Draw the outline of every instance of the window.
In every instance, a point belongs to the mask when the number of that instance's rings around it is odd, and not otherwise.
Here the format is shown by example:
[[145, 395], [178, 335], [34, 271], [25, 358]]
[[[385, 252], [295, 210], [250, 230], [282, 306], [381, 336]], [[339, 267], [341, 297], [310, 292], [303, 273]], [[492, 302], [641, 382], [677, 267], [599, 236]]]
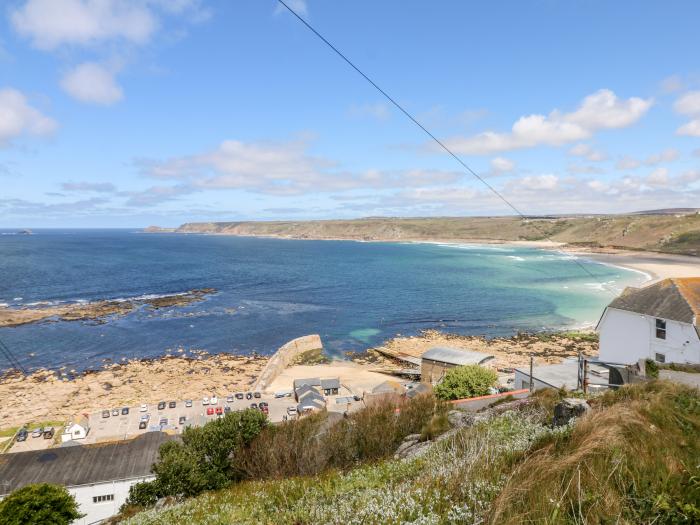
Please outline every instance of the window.
[[666, 339], [666, 321], [662, 319], [656, 319], [656, 338], [659, 339]]
[[95, 496], [93, 498], [93, 503], [99, 503], [113, 501], [114, 499], [114, 494], [109, 494], [105, 495]]
[[655, 360], [660, 363], [665, 363], [665, 354], [657, 353], [655, 353]]

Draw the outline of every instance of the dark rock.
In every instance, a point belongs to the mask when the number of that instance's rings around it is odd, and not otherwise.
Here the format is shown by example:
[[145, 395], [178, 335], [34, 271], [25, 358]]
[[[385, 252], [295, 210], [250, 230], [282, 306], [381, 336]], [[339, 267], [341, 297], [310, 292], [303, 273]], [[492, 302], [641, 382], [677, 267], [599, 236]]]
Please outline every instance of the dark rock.
[[581, 416], [590, 410], [590, 406], [585, 399], [573, 398], [565, 398], [556, 405], [554, 409], [553, 426], [559, 426], [566, 425], [572, 418]]

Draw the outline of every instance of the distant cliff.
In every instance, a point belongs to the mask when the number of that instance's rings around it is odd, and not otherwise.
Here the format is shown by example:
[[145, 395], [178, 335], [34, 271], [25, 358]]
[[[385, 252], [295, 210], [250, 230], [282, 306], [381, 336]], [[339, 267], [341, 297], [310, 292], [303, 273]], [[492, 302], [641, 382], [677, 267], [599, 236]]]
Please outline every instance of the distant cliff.
[[173, 231], [179, 233], [201, 233], [246, 236], [258, 236], [303, 239], [341, 239], [371, 241], [540, 241], [549, 239], [566, 244], [596, 247], [614, 247], [675, 253], [700, 256], [700, 214], [685, 209], [683, 213], [613, 215], [607, 216], [542, 217], [523, 219], [515, 217], [402, 218], [370, 218], [349, 220], [187, 223], [173, 230], [150, 227], [148, 232]]

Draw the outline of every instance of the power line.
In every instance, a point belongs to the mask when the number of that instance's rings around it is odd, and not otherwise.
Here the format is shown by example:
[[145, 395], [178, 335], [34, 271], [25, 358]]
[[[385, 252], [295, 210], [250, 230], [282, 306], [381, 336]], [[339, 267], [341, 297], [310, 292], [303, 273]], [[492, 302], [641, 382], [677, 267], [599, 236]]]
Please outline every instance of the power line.
[[0, 351], [13, 368], [17, 369], [27, 376], [27, 372], [21, 363], [9, 348], [5, 344], [1, 339], [0, 342]]
[[[345, 55], [302, 17], [283, 0], [276, 0], [331, 49], [370, 84], [394, 106], [426, 134], [465, 169], [469, 173], [485, 186], [522, 219], [527, 220], [527, 216], [508, 200], [495, 188], [476, 172], [422, 124], [400, 104], [366, 74]], [[570, 259], [589, 276], [606, 289], [606, 285], [577, 259]], [[532, 226], [550, 242], [554, 242], [546, 232], [533, 222]]]

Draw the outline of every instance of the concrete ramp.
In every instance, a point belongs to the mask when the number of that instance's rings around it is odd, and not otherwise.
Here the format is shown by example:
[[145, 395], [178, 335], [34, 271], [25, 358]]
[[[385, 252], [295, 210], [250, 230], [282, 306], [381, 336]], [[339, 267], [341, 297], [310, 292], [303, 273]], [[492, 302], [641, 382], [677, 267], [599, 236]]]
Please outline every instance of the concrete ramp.
[[278, 349], [276, 353], [272, 356], [258, 377], [251, 389], [258, 391], [265, 391], [269, 385], [273, 382], [282, 371], [286, 368], [300, 355], [309, 351], [323, 349], [321, 338], [317, 333], [311, 335], [303, 336], [290, 341]]

